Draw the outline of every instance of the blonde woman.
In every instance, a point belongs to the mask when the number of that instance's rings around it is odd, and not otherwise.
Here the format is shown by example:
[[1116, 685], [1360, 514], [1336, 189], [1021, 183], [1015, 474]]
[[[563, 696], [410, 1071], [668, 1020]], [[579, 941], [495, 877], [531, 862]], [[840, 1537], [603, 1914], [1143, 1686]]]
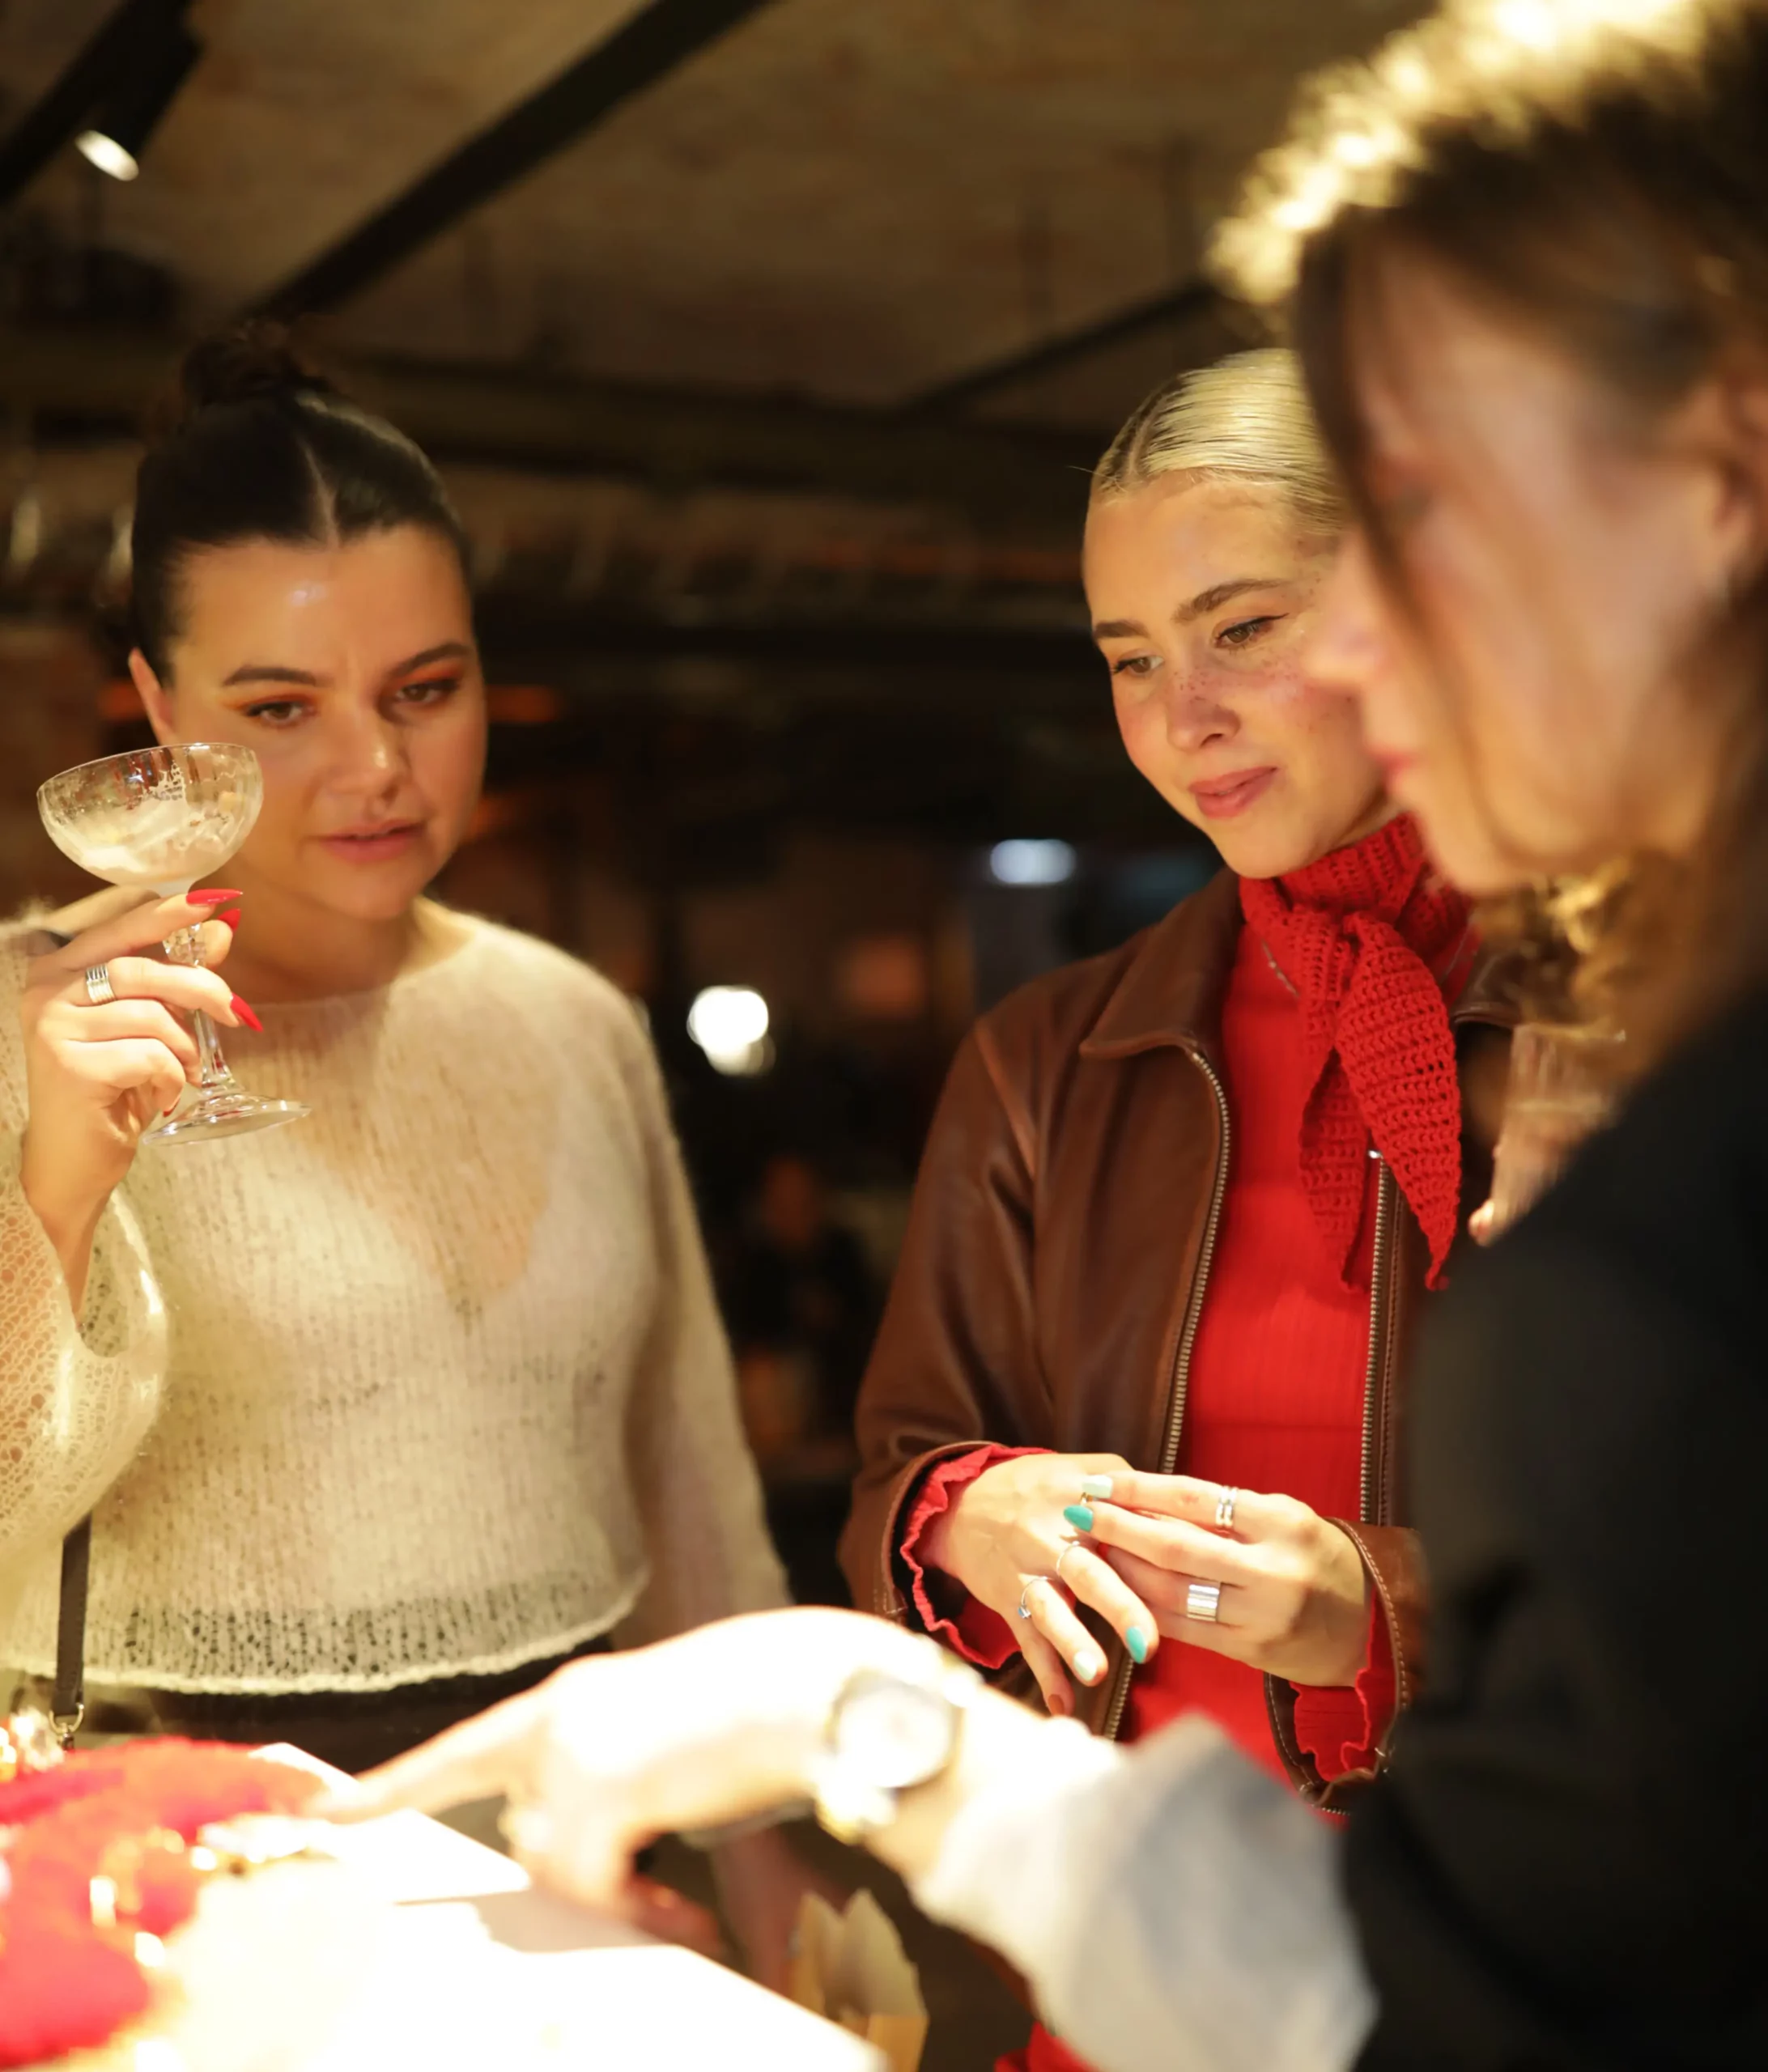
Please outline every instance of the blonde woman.
[[[987, 1670], [1034, 1677], [1050, 1710], [1130, 1739], [1196, 1709], [1315, 1802], [1336, 1808], [1383, 1764], [1392, 1720], [1419, 1677], [1420, 1573], [1396, 1476], [1404, 1427], [1400, 1349], [1480, 1189], [1463, 1170], [1460, 1054], [1502, 1043], [1465, 902], [1439, 879], [1362, 745], [1352, 701], [1311, 682], [1303, 664], [1341, 518], [1292, 360], [1266, 350], [1176, 379], [1141, 405], [1097, 469], [1084, 546], [1086, 593], [1127, 752], [1169, 804], [1212, 839], [1228, 870], [1125, 949], [1034, 982], [980, 1023], [958, 1058], [924, 1157], [907, 1243], [859, 1406], [863, 1464], [844, 1553], [857, 1603], [936, 1634]], [[1078, 2061], [1040, 2031], [1025, 2062], [1043, 2072]]]

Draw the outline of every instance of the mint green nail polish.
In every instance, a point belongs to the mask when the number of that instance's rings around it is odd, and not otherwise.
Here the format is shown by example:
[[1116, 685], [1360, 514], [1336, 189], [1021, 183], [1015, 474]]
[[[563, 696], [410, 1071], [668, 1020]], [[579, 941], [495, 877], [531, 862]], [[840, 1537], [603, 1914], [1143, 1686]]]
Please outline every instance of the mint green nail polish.
[[1150, 1637], [1140, 1625], [1133, 1625], [1127, 1630], [1124, 1638], [1127, 1648], [1134, 1662], [1139, 1666], [1146, 1662], [1150, 1650]]
[[1065, 1507], [1062, 1514], [1065, 1521], [1083, 1533], [1089, 1533], [1092, 1531], [1095, 1517], [1090, 1506], [1083, 1503]]
[[1082, 1479], [1082, 1492], [1084, 1498], [1108, 1501], [1111, 1497], [1113, 1488], [1113, 1478], [1108, 1475], [1090, 1475]]

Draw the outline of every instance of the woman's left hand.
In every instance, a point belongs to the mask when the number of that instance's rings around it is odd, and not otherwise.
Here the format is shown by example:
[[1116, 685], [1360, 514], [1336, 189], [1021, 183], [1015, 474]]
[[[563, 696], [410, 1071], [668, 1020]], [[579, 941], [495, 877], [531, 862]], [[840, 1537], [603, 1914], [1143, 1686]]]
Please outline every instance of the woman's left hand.
[[[1092, 1521], [1088, 1537], [1156, 1615], [1162, 1636], [1231, 1657], [1261, 1671], [1303, 1685], [1344, 1686], [1354, 1684], [1366, 1655], [1370, 1584], [1359, 1552], [1349, 1535], [1293, 1497], [1234, 1491], [1231, 1530], [1217, 1527], [1224, 1486], [1185, 1476], [1128, 1471], [1113, 1475], [1110, 1499], [1089, 1498]], [[1187, 1616], [1187, 1591], [1194, 1581], [1221, 1586], [1217, 1620]]]

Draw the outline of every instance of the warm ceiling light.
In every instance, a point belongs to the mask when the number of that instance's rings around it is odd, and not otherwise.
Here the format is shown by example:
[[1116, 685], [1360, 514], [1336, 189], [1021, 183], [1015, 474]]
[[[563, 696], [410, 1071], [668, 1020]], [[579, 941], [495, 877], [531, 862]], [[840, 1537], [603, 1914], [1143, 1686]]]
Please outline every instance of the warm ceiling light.
[[135, 180], [148, 141], [202, 55], [202, 45], [181, 21], [172, 24], [164, 36], [142, 53], [132, 76], [108, 96], [93, 125], [76, 138], [77, 147], [92, 165], [113, 179], [125, 181]]
[[120, 182], [132, 180], [138, 176], [139, 166], [136, 159], [111, 136], [96, 129], [86, 130], [76, 138], [76, 146], [95, 167]]

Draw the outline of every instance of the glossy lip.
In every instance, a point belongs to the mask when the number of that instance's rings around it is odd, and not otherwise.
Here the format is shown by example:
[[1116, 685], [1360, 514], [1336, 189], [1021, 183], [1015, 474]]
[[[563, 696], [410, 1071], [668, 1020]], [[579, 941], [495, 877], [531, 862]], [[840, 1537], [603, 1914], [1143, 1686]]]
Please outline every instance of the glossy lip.
[[1205, 817], [1215, 820], [1231, 818], [1250, 809], [1265, 792], [1279, 773], [1275, 766], [1264, 766], [1195, 783], [1188, 788]]
[[318, 838], [321, 844], [339, 857], [361, 862], [389, 860], [404, 853], [420, 835], [423, 823], [418, 822], [393, 822], [376, 827], [342, 830]]

